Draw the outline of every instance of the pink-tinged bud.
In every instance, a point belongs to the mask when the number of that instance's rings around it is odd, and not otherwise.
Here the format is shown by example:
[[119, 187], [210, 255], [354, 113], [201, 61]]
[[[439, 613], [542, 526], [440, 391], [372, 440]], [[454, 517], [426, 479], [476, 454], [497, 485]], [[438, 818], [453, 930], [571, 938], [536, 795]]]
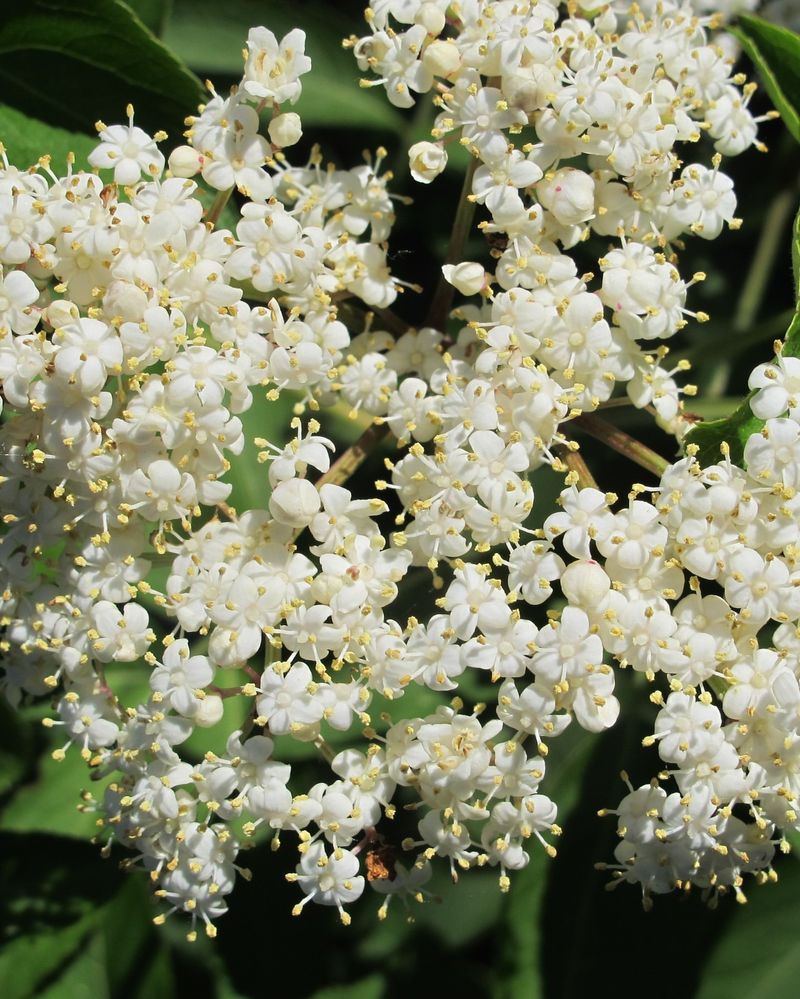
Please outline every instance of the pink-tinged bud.
[[542, 205], [549, 210], [558, 222], [564, 225], [575, 225], [589, 220], [595, 213], [595, 182], [589, 174], [575, 168], [564, 168], [546, 176], [536, 187], [537, 195]]
[[203, 158], [197, 150], [187, 144], [176, 147], [169, 155], [168, 164], [169, 169], [173, 176], [181, 178], [191, 178], [198, 174], [202, 168]]

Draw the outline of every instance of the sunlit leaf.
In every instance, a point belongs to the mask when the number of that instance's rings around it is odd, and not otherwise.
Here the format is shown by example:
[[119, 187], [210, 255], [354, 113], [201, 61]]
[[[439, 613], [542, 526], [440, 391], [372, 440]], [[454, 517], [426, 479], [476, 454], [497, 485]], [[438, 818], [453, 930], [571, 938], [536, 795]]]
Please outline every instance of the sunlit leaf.
[[51, 157], [54, 171], [62, 171], [66, 168], [67, 157], [70, 152], [75, 153], [77, 166], [85, 168], [87, 155], [98, 143], [87, 135], [67, 131], [30, 117], [19, 111], [4, 104], [0, 104], [0, 138], [10, 162], [22, 169], [35, 164], [43, 156], [47, 155]]
[[[81, 789], [92, 787], [89, 770], [76, 748], [72, 747], [62, 762], [57, 762], [48, 755], [42, 756], [36, 778], [18, 789], [6, 804], [0, 819], [0, 829], [18, 832], [44, 831], [87, 839], [95, 830], [96, 816], [89, 812], [79, 811]], [[51, 745], [55, 748], [59, 742], [54, 738]]]
[[742, 15], [733, 31], [759, 72], [769, 95], [790, 133], [800, 142], [800, 36], [782, 27], [750, 15]]
[[[94, 120], [101, 117], [110, 124], [124, 119], [126, 104], [134, 103], [138, 124], [152, 131], [163, 128], [175, 135], [181, 133], [185, 116], [193, 112], [202, 95], [201, 83], [145, 26], [122, 0], [31, 0], [8, 8], [0, 22], [0, 78], [4, 102], [40, 119], [67, 129], [91, 132]], [[92, 94], [91, 117], [86, 113], [86, 94]]]

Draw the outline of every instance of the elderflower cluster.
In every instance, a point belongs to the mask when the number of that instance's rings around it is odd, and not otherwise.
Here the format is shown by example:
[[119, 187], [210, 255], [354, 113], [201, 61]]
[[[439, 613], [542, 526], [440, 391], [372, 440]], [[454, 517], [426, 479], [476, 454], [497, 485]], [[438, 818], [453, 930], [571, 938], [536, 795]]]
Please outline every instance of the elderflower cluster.
[[[4, 162], [0, 176], [1, 588], [5, 695], [11, 700], [52, 697], [64, 749], [81, 753], [107, 789], [95, 802], [101, 834], [134, 850], [166, 906], [213, 930], [236, 880], [238, 853], [266, 832], [276, 848], [290, 835], [300, 848], [288, 871], [301, 900], [344, 909], [371, 886], [387, 906], [394, 896], [421, 898], [435, 857], [457, 871], [491, 864], [505, 889], [535, 839], [552, 855], [558, 808], [545, 791], [548, 745], [573, 723], [596, 734], [617, 722], [616, 672], [628, 666], [654, 683], [655, 734], [665, 771], [621, 802], [616, 874], [653, 894], [683, 884], [738, 891], [743, 872], [767, 872], [780, 828], [797, 827], [800, 604], [795, 549], [800, 432], [791, 358], [755, 370], [753, 411], [766, 421], [737, 467], [727, 458], [704, 470], [690, 454], [668, 467], [648, 501], [639, 488], [625, 506], [569, 471], [558, 510], [536, 527], [531, 473], [546, 464], [562, 474], [575, 447], [569, 427], [621, 392], [680, 438], [688, 425], [665, 342], [693, 319], [688, 291], [703, 275], [681, 276], [676, 252], [690, 236], [711, 239], [740, 222], [722, 158], [759, 144], [746, 83], [708, 33], [718, 22], [675, 0], [602, 6], [586, 16], [555, 0], [373, 1], [366, 13], [370, 34], [349, 40], [359, 65], [399, 108], [432, 89], [438, 111], [431, 139], [409, 149], [412, 177], [429, 184], [447, 167], [449, 144], [466, 146], [470, 164], [457, 226], [476, 208], [487, 260], [446, 260], [428, 324], [412, 328], [388, 311], [404, 287], [387, 263], [395, 207], [383, 150], [352, 169], [325, 163], [317, 147], [299, 167], [283, 152], [302, 136], [295, 104], [310, 66], [299, 29], [279, 40], [265, 27], [249, 32], [242, 81], [226, 98], [213, 91], [167, 158], [139, 126], [101, 124], [90, 167], [58, 174], [47, 158], [25, 171]], [[367, 444], [390, 435], [396, 448], [372, 497], [346, 488], [351, 451], [337, 456], [324, 421], [339, 406], [370, 421]], [[284, 440], [246, 439], [241, 418], [257, 396], [273, 401], [291, 392], [296, 414]], [[234, 511], [229, 471], [250, 456], [264, 467], [260, 508]], [[424, 621], [398, 609], [404, 578], [431, 572], [440, 597]], [[292, 740], [317, 746], [326, 777], [304, 786], [280, 752]], [[228, 734], [224, 753], [187, 751], [204, 728]], [[424, 688], [439, 706], [419, 717], [402, 706], [413, 688]], [[594, 273], [578, 271], [590, 237], [604, 243]], [[135, 672], [147, 689], [129, 704], [115, 691]], [[219, 222], [231, 192], [241, 200], [230, 229]], [[467, 689], [484, 695], [468, 709]]]

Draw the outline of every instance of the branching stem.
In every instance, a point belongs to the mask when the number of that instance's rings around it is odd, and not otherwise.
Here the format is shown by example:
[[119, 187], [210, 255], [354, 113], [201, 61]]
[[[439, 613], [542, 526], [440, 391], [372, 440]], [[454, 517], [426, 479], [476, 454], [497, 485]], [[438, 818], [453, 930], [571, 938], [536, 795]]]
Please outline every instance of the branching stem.
[[661, 477], [669, 466], [669, 461], [636, 439], [594, 414], [584, 414], [573, 420], [573, 425], [592, 437], [598, 440], [656, 476]]

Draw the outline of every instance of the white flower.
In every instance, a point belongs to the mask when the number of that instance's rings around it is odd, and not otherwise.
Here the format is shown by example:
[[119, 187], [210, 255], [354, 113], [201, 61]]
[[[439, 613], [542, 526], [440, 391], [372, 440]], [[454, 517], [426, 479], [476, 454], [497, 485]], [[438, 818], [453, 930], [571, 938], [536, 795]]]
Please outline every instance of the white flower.
[[91, 653], [99, 662], [131, 662], [142, 656], [155, 639], [155, 635], [149, 627], [149, 617], [145, 608], [136, 603], [126, 603], [122, 611], [109, 601], [101, 600], [94, 604], [91, 615], [92, 627], [89, 631]]
[[304, 663], [295, 663], [284, 674], [274, 668], [267, 668], [261, 678], [260, 691], [256, 704], [259, 715], [265, 719], [272, 735], [282, 735], [314, 725], [323, 718], [325, 703], [320, 691], [320, 685], [314, 682], [309, 667]]
[[736, 203], [732, 179], [719, 171], [718, 164], [711, 170], [701, 164], [691, 164], [683, 169], [670, 213], [686, 229], [706, 239], [714, 239], [721, 231], [724, 223], [733, 223]]
[[410, 171], [413, 179], [420, 183], [427, 184], [431, 183], [446, 167], [448, 159], [447, 152], [441, 145], [427, 141], [422, 141], [414, 144], [410, 147], [408, 152]]
[[91, 166], [102, 169], [114, 169], [114, 182], [122, 185], [131, 186], [140, 180], [143, 172], [146, 176], [160, 176], [165, 164], [164, 157], [158, 149], [153, 138], [140, 128], [133, 125], [133, 108], [130, 104], [127, 109], [128, 125], [113, 125], [109, 127], [100, 122], [96, 125], [102, 143], [90, 153], [88, 159]]
[[358, 874], [359, 866], [358, 859], [354, 853], [336, 847], [330, 855], [326, 851], [324, 844], [318, 841], [307, 848], [296, 868], [296, 880], [306, 896], [293, 911], [297, 915], [306, 903], [312, 900], [321, 905], [334, 905], [339, 909], [341, 920], [348, 925], [351, 918], [343, 911], [343, 905], [352, 903], [362, 894], [365, 882], [364, 876]]
[[305, 33], [298, 29], [291, 30], [279, 43], [273, 33], [264, 27], [250, 29], [247, 41], [247, 55], [241, 89], [250, 97], [268, 100], [277, 104], [285, 102], [294, 103], [299, 99], [302, 87], [299, 77], [311, 69], [311, 61], [305, 54]]
[[188, 640], [180, 639], [168, 646], [163, 654], [161, 664], [156, 666], [150, 677], [150, 689], [161, 696], [166, 706], [174, 709], [177, 713], [187, 717], [192, 717], [198, 714], [205, 698], [204, 690], [213, 680], [214, 670], [206, 657], [201, 655], [191, 656]]
[[751, 374], [748, 381], [748, 387], [756, 392], [750, 401], [750, 406], [754, 414], [763, 420], [782, 416], [788, 410], [790, 418], [797, 421], [800, 416], [800, 358], [779, 354], [775, 362], [758, 365]]
[[15, 334], [22, 335], [30, 333], [38, 326], [39, 316], [36, 310], [29, 308], [39, 299], [39, 291], [29, 276], [20, 270], [13, 270], [4, 276], [2, 267], [0, 267], [0, 330], [4, 327], [10, 328]]

